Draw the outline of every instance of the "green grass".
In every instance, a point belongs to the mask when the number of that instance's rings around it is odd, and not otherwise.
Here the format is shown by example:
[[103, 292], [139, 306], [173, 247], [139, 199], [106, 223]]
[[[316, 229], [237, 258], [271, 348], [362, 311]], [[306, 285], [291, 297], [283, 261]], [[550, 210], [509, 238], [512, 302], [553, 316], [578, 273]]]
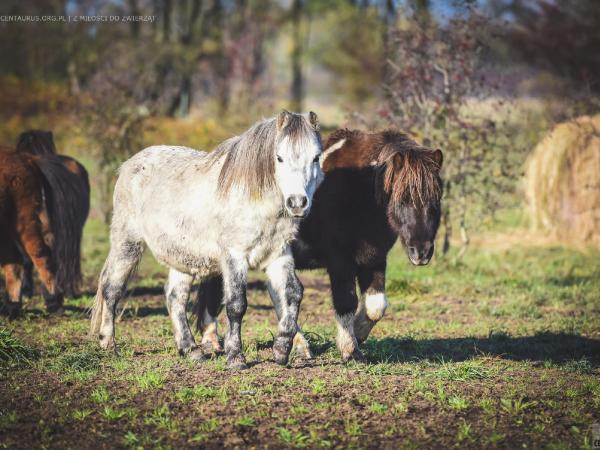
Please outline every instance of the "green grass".
[[448, 404], [451, 408], [459, 411], [467, 409], [469, 406], [469, 402], [464, 398], [460, 396], [456, 395], [449, 398], [448, 399]]
[[95, 403], [102, 404], [108, 402], [110, 398], [110, 394], [104, 386], [100, 386], [96, 388], [95, 388], [90, 395], [90, 397]]
[[[272, 334], [277, 333], [277, 322], [265, 290], [248, 290], [249, 305], [243, 328], [243, 339], [251, 369], [240, 372], [227, 371], [225, 356], [210, 357], [204, 364], [191, 364], [177, 354], [161, 291], [166, 271], [146, 257], [129, 286], [148, 286], [157, 292], [129, 297], [122, 319], [115, 325], [119, 356], [105, 352], [87, 338], [88, 318], [84, 312], [93, 300], [91, 295], [65, 301], [70, 314], [52, 319], [34, 312], [44, 305], [39, 296], [25, 304], [23, 319], [13, 323], [0, 319], [0, 344], [8, 356], [0, 359], [0, 447], [18, 448], [23, 436], [33, 436], [35, 447], [81, 447], [176, 448], [225, 444], [230, 447], [265, 446], [297, 448], [364, 448], [377, 441], [383, 447], [421, 448], [430, 444], [433, 435], [437, 446], [460, 448], [477, 446], [584, 447], [600, 404], [599, 361], [600, 321], [600, 250], [477, 244], [458, 262], [453, 250], [447, 258], [437, 256], [428, 267], [412, 267], [399, 247], [392, 250], [387, 274], [389, 309], [363, 347], [369, 364], [342, 364], [335, 343], [335, 328], [326, 279], [322, 272], [300, 273], [306, 288], [299, 318], [316, 358], [309, 364], [296, 357], [285, 369], [271, 363]], [[84, 268], [87, 289], [92, 291], [107, 249], [106, 229], [92, 220], [85, 231]], [[85, 426], [86, 433], [67, 434], [60, 430], [81, 430]], [[223, 336], [226, 321], [223, 315], [218, 325]]]
[[38, 357], [39, 353], [36, 349], [24, 344], [16, 337], [15, 337], [13, 332], [6, 328], [0, 326], [0, 367], [5, 367], [24, 366], [32, 364]]
[[147, 371], [140, 375], [135, 375], [133, 378], [141, 390], [150, 390], [154, 389], [159, 388], [164, 384], [165, 378], [163, 374], [159, 372], [155, 371]]
[[204, 400], [223, 395], [222, 391], [213, 388], [200, 385], [192, 388], [188, 387], [181, 388], [176, 394], [177, 399], [183, 402], [188, 402], [194, 399]]

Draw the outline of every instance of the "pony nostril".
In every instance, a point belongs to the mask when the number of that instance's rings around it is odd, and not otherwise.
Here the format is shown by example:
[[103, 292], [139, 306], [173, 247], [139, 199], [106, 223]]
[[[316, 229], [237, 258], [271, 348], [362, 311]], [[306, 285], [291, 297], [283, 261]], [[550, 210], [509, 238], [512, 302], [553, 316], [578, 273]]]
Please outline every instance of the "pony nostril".
[[426, 258], [430, 258], [433, 256], [434, 250], [434, 245], [432, 242], [428, 247], [425, 252], [425, 256]]
[[302, 195], [292, 195], [287, 198], [286, 202], [286, 206], [291, 209], [301, 208], [305, 208], [308, 204], [308, 199], [306, 196]]

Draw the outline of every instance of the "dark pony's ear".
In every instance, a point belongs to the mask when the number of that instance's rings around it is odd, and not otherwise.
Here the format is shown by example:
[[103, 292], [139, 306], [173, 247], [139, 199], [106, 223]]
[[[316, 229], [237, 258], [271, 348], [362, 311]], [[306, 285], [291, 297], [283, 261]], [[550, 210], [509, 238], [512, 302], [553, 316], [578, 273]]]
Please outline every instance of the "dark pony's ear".
[[317, 115], [317, 114], [312, 111], [310, 111], [309, 114], [309, 120], [311, 124], [316, 131], [319, 131], [320, 127], [319, 121]]
[[443, 160], [443, 154], [441, 150], [440, 149], [436, 149], [433, 153], [433, 158], [437, 164], [440, 170], [442, 168]]
[[278, 130], [282, 130], [284, 128], [288, 125], [290, 119], [291, 113], [286, 110], [283, 110], [277, 117], [277, 128]]

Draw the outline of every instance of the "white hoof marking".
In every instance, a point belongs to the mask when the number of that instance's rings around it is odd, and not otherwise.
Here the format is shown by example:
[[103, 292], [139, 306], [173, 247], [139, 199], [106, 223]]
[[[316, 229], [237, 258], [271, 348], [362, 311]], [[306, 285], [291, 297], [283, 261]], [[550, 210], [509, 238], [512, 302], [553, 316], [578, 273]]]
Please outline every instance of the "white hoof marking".
[[374, 321], [379, 321], [383, 316], [387, 307], [388, 303], [386, 297], [384, 293], [378, 293], [374, 294], [367, 294], [365, 300], [366, 313], [369, 318]]

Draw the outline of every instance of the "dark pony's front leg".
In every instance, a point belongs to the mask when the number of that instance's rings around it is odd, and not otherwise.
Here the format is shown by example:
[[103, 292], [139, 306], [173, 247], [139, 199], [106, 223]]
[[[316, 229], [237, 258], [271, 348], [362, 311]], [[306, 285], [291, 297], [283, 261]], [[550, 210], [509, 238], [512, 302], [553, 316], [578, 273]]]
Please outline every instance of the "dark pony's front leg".
[[375, 325], [383, 316], [387, 307], [387, 301], [385, 293], [385, 277], [386, 263], [384, 262], [373, 267], [359, 267], [358, 272], [358, 284], [364, 299], [360, 302], [359, 307], [354, 324], [355, 334], [359, 343], [366, 341], [372, 329]]
[[294, 338], [299, 330], [297, 322], [299, 313], [299, 309], [303, 294], [303, 287], [295, 272], [294, 260], [291, 254], [288, 252], [274, 261], [267, 267], [266, 272], [269, 279], [269, 291], [276, 308], [279, 320], [278, 335], [274, 341], [273, 350], [274, 358], [277, 363], [283, 365], [287, 364]]
[[358, 304], [358, 300], [356, 292], [356, 269], [348, 264], [337, 264], [327, 267], [330, 277], [332, 293], [338, 332], [336, 340], [337, 346], [341, 353], [344, 361], [353, 360], [366, 363], [366, 359], [359, 349], [354, 329], [354, 321]]
[[228, 367], [232, 369], [242, 369], [247, 368], [246, 360], [243, 351], [241, 337], [241, 326], [242, 320], [247, 308], [247, 301], [246, 294], [248, 265], [243, 258], [234, 259], [230, 258], [222, 268], [224, 299], [229, 326], [225, 339], [225, 352], [227, 356]]
[[45, 302], [47, 311], [50, 313], [61, 312], [63, 303], [63, 294], [56, 284], [56, 268], [52, 259], [52, 251], [50, 246], [46, 243], [52, 240], [52, 234], [49, 225], [47, 213], [44, 209], [41, 213], [35, 213], [31, 212], [20, 219], [21, 223], [17, 230], [19, 239], [24, 251], [28, 256], [37, 270], [40, 278], [43, 284], [42, 292]]
[[[4, 272], [6, 288], [7, 298], [2, 300], [0, 307], [0, 313], [8, 315], [11, 319], [16, 317], [19, 313], [21, 309], [21, 296], [22, 290], [23, 268], [21, 264], [21, 257], [16, 245], [7, 238], [6, 241], [1, 243], [0, 248], [0, 261]], [[0, 232], [6, 231], [0, 228]]]
[[23, 277], [21, 291], [23, 297], [32, 297], [34, 293], [33, 270], [33, 263], [22, 247], [18, 246], [19, 251], [22, 257], [23, 273]]

